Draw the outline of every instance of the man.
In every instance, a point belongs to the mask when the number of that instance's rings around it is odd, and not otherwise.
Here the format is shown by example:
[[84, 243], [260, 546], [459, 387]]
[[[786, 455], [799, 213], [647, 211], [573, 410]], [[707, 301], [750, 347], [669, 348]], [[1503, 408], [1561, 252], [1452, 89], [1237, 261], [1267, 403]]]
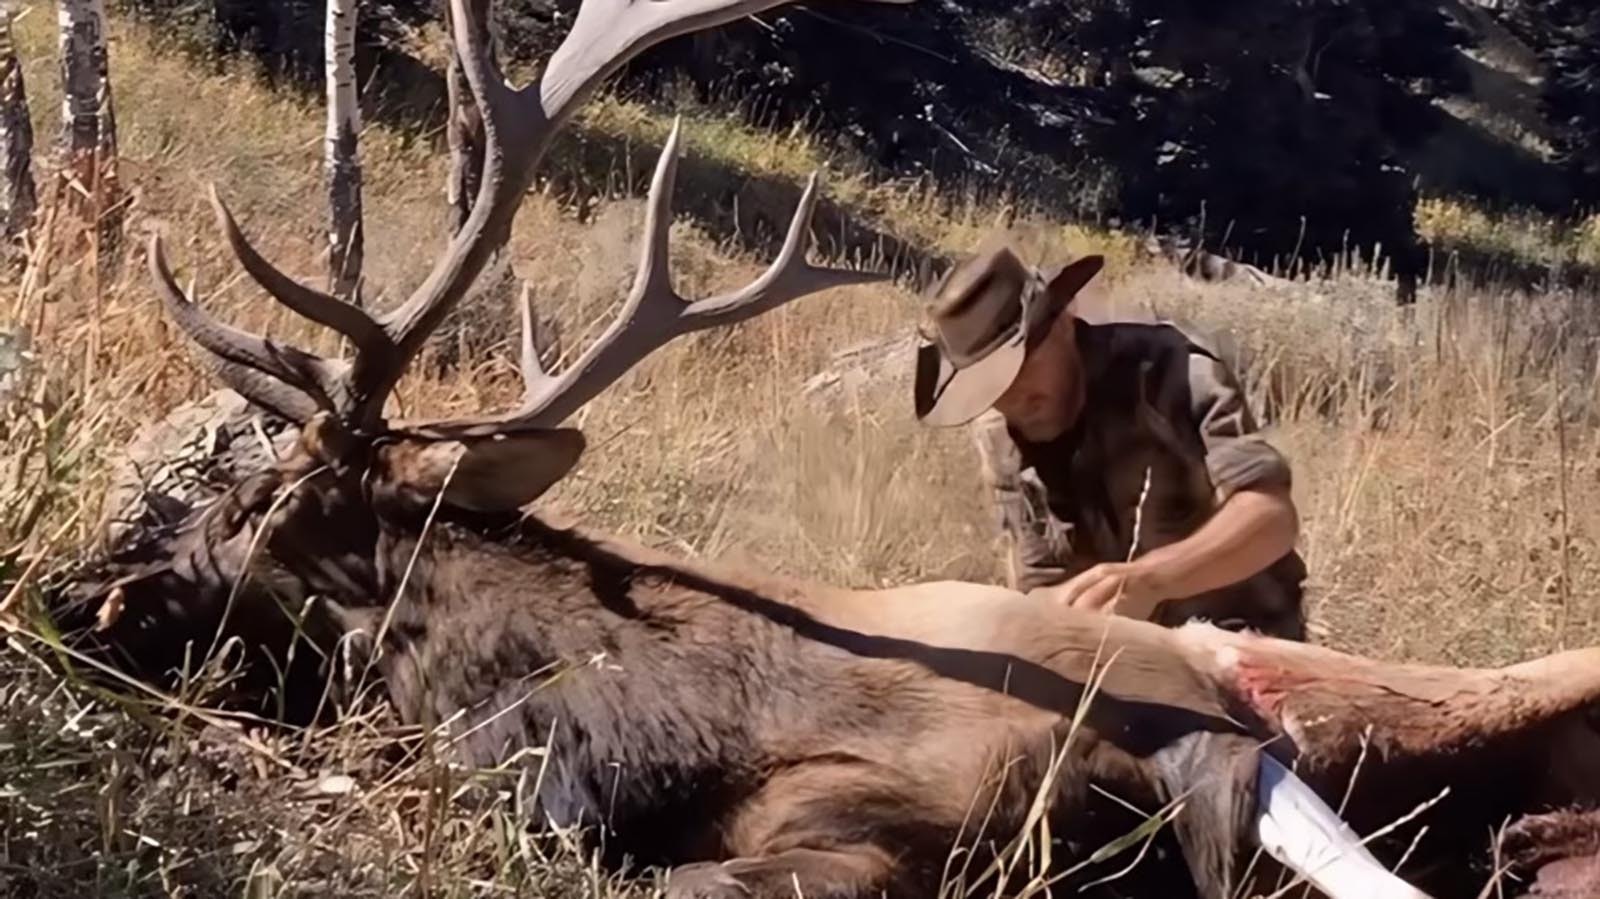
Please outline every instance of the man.
[[1075, 296], [1102, 268], [1104, 258], [1090, 255], [1047, 276], [1027, 267], [1008, 247], [996, 246], [955, 267], [934, 289], [918, 357], [915, 387], [916, 413], [926, 425], [946, 427], [973, 423], [987, 481], [998, 498], [1003, 528], [1012, 542], [1012, 588], [1043, 592], [1064, 605], [1140, 617], [1171, 626], [1193, 619], [1303, 641], [1302, 585], [1306, 569], [1294, 549], [1299, 529], [1288, 462], [1261, 436], [1231, 370], [1209, 348], [1170, 324], [1087, 324], [1069, 309]]

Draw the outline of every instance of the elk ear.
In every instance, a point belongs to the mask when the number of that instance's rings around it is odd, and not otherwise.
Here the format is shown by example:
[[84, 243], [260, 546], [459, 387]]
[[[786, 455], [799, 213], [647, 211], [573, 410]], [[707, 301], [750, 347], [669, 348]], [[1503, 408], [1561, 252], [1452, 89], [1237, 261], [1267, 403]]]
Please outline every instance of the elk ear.
[[409, 445], [401, 452], [390, 456], [391, 474], [406, 486], [432, 496], [444, 489], [444, 502], [455, 507], [480, 512], [509, 512], [531, 503], [561, 479], [575, 466], [587, 444], [581, 432], [574, 429], [555, 429], [435, 441]]
[[1090, 255], [1077, 260], [1063, 267], [1050, 278], [1048, 291], [1054, 304], [1058, 304], [1059, 308], [1065, 308], [1088, 283], [1102, 270], [1105, 261], [1103, 255]]

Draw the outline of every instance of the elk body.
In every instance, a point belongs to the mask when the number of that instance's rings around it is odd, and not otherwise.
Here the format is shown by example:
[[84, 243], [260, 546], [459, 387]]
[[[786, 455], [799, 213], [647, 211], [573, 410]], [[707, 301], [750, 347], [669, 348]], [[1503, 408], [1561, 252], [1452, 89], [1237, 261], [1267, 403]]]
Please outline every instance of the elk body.
[[[587, 0], [540, 82], [518, 91], [505, 86], [477, 39], [483, 3], [453, 0], [454, 40], [486, 127], [485, 176], [470, 216], [428, 279], [395, 311], [379, 318], [289, 279], [257, 254], [218, 201], [219, 220], [245, 269], [280, 302], [350, 338], [352, 363], [314, 357], [215, 322], [179, 290], [156, 238], [149, 258], [168, 310], [235, 390], [303, 427], [293, 454], [242, 481], [177, 531], [144, 533], [63, 590], [57, 609], [68, 628], [99, 618], [98, 646], [127, 669], [158, 682], [208, 648], [237, 637], [246, 647], [242, 699], [276, 692], [291, 720], [315, 718], [343, 662], [371, 662], [405, 721], [446, 728], [465, 764], [501, 763], [531, 745], [552, 747], [536, 810], [556, 824], [603, 827], [611, 860], [673, 867], [670, 896], [936, 896], [953, 869], [984, 882], [990, 855], [1044, 817], [1070, 865], [1136, 828], [1149, 814], [1173, 808], [1166, 848], [1100, 894], [1228, 897], [1279, 860], [1337, 897], [1423, 896], [1375, 865], [1329, 812], [1359, 767], [1345, 817], [1364, 831], [1386, 824], [1450, 785], [1456, 791], [1426, 813], [1430, 831], [1410, 855], [1409, 878], [1442, 896], [1474, 894], [1486, 878], [1461, 859], [1487, 856], [1491, 831], [1506, 819], [1600, 800], [1600, 741], [1586, 719], [1600, 697], [1600, 652], [1578, 651], [1495, 672], [1397, 666], [1199, 625], [1177, 629], [1065, 610], [1002, 589], [952, 582], [859, 592], [685, 561], [524, 511], [578, 462], [585, 440], [560, 422], [655, 348], [682, 333], [746, 319], [794, 298], [866, 277], [806, 263], [806, 229], [816, 184], [806, 191], [779, 259], [745, 290], [693, 302], [675, 295], [666, 266], [676, 129], [652, 183], [640, 269], [617, 322], [563, 374], [543, 371], [524, 310], [524, 403], [508, 415], [407, 425], [386, 421], [382, 408], [405, 368], [503, 240], [550, 136], [605, 75], [654, 41], [780, 5], [782, 0]], [[1126, 865], [1125, 854], [1077, 873], [1079, 879]]]
[[[475, 458], [486, 447], [396, 442], [340, 459], [319, 419], [298, 461], [241, 483], [147, 570], [123, 578], [124, 612], [104, 637], [131, 658], [174, 665], [184, 643], [211, 643], [236, 576], [250, 577], [222, 630], [282, 659], [292, 633], [276, 602], [318, 594], [338, 601], [304, 604], [306, 629], [335, 660], [337, 638], [384, 633], [373, 650], [389, 697], [407, 722], [447, 723], [466, 765], [497, 765], [528, 746], [552, 747], [536, 810], [556, 823], [604, 826], [613, 861], [680, 866], [677, 895], [790, 895], [797, 876], [806, 896], [934, 896], [953, 845], [1013, 838], [1041, 789], [1050, 799], [1051, 830], [1079, 857], [1136, 828], [1141, 818], [1100, 795], [1101, 790], [1150, 813], [1181, 797], [1172, 835], [1183, 861], [1145, 865], [1106, 895], [1174, 895], [1229, 896], [1243, 877], [1257, 838], [1259, 758], [1263, 744], [1326, 796], [1338, 798], [1356, 773], [1348, 819], [1364, 833], [1399, 818], [1450, 786], [1455, 792], [1423, 818], [1433, 830], [1414, 856], [1416, 877], [1440, 896], [1475, 895], [1485, 875], [1459, 862], [1488, 856], [1493, 828], [1508, 816], [1594, 800], [1600, 754], [1582, 713], [1600, 694], [1600, 654], [1581, 651], [1494, 673], [1390, 666], [1313, 647], [1194, 626], [1172, 631], [1142, 622], [1070, 613], [998, 588], [947, 582], [859, 593], [692, 563], [530, 516], [483, 510], [502, 471]], [[287, 682], [302, 719], [321, 696], [323, 669], [304, 651]], [[512, 437], [515, 448], [569, 461], [577, 437]], [[461, 479], [434, 512], [431, 501], [451, 463]], [[258, 558], [246, 563], [245, 547], [266, 527]], [[269, 665], [258, 665], [259, 687], [276, 678]], [[266, 509], [291, 483], [297, 485], [270, 515]]]

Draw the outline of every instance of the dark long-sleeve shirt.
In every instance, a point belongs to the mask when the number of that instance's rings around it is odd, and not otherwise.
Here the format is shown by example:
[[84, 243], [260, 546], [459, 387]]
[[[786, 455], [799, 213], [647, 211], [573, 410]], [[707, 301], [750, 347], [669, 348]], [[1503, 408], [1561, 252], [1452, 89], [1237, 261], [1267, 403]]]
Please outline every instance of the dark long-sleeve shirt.
[[[1191, 535], [1236, 490], [1290, 487], [1292, 479], [1289, 463], [1260, 432], [1234, 374], [1219, 356], [1189, 334], [1170, 324], [1118, 323], [1099, 325], [1078, 322], [1077, 337], [1087, 389], [1084, 411], [1069, 432], [1048, 443], [1031, 443], [1008, 428], [1002, 416], [991, 410], [973, 424], [986, 481], [996, 496], [1001, 528], [1011, 543], [1011, 586], [1024, 591], [1059, 583], [1101, 562], [1123, 562]], [[1154, 619], [1168, 626], [1203, 618], [1224, 627], [1246, 627], [1290, 639], [1303, 639], [1302, 585], [1307, 569], [1293, 551], [1256, 576], [1210, 593], [1161, 604]]]

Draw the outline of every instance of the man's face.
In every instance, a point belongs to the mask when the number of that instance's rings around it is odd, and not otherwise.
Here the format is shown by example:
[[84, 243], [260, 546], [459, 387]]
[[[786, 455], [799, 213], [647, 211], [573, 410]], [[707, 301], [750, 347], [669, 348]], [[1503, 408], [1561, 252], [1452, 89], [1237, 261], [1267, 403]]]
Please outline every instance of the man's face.
[[1059, 437], [1076, 422], [1084, 403], [1084, 388], [1075, 336], [1075, 317], [1064, 310], [1054, 323], [1046, 337], [1030, 350], [1015, 380], [994, 406], [1014, 429], [1029, 441], [1046, 442]]

